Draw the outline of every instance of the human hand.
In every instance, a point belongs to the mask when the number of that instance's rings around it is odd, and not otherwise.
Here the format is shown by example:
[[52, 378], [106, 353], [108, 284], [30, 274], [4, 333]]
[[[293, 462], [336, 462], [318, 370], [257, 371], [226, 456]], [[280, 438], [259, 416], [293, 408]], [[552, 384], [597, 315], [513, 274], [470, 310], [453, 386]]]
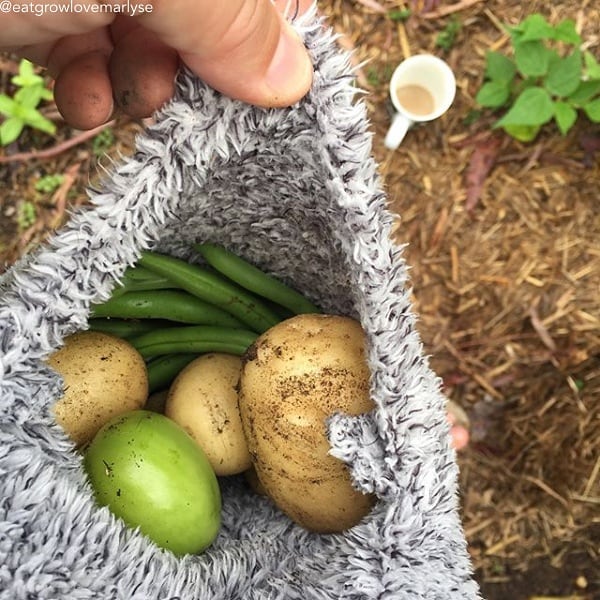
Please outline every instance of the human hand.
[[[135, 118], [148, 116], [173, 96], [175, 74], [181, 61], [211, 86], [227, 95], [259, 106], [274, 107], [289, 106], [306, 94], [312, 82], [312, 65], [302, 42], [282, 16], [287, 0], [228, 0], [224, 2], [206, 0], [150, 1], [130, 2], [132, 9], [139, 8], [137, 15], [126, 16], [106, 7], [118, 5], [121, 0], [107, 0], [103, 5], [91, 0], [77, 0], [77, 7], [88, 7], [88, 11], [65, 13], [50, 12], [50, 6], [67, 0], [24, 2], [16, 0], [9, 7], [12, 11], [0, 13], [0, 29], [3, 33], [0, 50], [13, 52], [47, 68], [51, 76], [55, 78], [54, 96], [58, 108], [69, 124], [80, 129], [90, 129], [110, 120], [116, 107]], [[310, 0], [300, 0], [300, 10], [307, 10]], [[23, 10], [27, 5], [37, 7], [37, 12]], [[94, 6], [104, 7], [103, 11], [92, 11]]]

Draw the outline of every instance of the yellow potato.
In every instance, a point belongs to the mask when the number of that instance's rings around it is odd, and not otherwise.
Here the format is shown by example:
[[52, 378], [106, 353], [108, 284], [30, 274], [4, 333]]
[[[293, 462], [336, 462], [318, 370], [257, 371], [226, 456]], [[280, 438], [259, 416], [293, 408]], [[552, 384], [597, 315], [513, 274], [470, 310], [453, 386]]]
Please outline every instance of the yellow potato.
[[185, 367], [171, 385], [165, 408], [165, 415], [176, 422], [192, 436], [205, 452], [216, 474], [224, 476], [241, 473], [251, 467], [251, 462], [241, 423], [238, 406], [238, 385], [241, 366], [241, 357], [219, 353], [211, 353], [200, 356]]
[[354, 489], [346, 465], [329, 454], [330, 445], [326, 435], [326, 419], [335, 412], [356, 415], [370, 411], [373, 407], [369, 392], [370, 373], [365, 358], [365, 335], [358, 322], [347, 317], [323, 315], [299, 315], [278, 324], [260, 336], [244, 357], [240, 383], [239, 406], [248, 446], [257, 475], [268, 495], [285, 514], [307, 529], [319, 532], [339, 532], [355, 525], [372, 508], [373, 498]]
[[66, 337], [64, 346], [48, 357], [47, 363], [62, 376], [64, 383], [64, 395], [55, 403], [53, 410], [56, 420], [63, 428], [75, 444], [79, 446], [91, 440], [99, 429], [115, 415], [141, 408], [145, 403], [148, 393], [148, 382], [146, 366], [143, 359], [133, 346], [124, 340], [104, 333], [89, 331], [84, 331]]

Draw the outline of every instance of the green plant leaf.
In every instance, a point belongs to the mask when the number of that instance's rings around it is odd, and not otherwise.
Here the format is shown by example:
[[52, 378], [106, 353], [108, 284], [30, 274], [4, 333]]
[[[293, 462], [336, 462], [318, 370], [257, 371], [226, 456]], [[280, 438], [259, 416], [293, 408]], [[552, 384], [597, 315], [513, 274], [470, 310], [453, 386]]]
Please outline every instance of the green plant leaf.
[[410, 9], [393, 9], [389, 10], [387, 14], [390, 19], [395, 22], [402, 22], [407, 20], [411, 16], [412, 12]]
[[39, 118], [32, 120], [27, 123], [29, 126], [51, 135], [53, 135], [56, 131], [56, 126], [53, 122], [46, 118], [40, 115]]
[[513, 61], [503, 54], [496, 51], [488, 51], [486, 54], [486, 65], [485, 76], [489, 79], [499, 82], [503, 82], [510, 83], [516, 74], [516, 67]]
[[26, 79], [28, 79], [34, 76], [34, 67], [32, 62], [26, 59], [21, 59], [19, 66], [19, 75]]
[[522, 21], [518, 29], [519, 34], [519, 43], [531, 41], [554, 39], [555, 30], [541, 14], [535, 13]]
[[508, 100], [510, 96], [510, 88], [507, 83], [500, 81], [487, 81], [481, 88], [477, 94], [475, 100], [481, 106], [488, 108], [498, 108], [504, 105]]
[[582, 74], [582, 58], [580, 50], [576, 49], [570, 54], [558, 60], [551, 61], [544, 83], [545, 87], [551, 94], [561, 97], [566, 97], [573, 93], [579, 86]]
[[600, 97], [586, 104], [582, 107], [584, 111], [587, 116], [591, 121], [596, 123], [600, 122]]
[[56, 127], [54, 123], [41, 115], [37, 109], [28, 107], [20, 106], [18, 115], [25, 124], [29, 126], [51, 134], [55, 133]]
[[583, 55], [584, 59], [585, 69], [586, 73], [586, 77], [591, 80], [600, 80], [600, 65], [593, 54], [589, 51], [585, 51]]
[[99, 157], [103, 154], [108, 151], [110, 147], [115, 143], [115, 137], [113, 131], [107, 127], [101, 131], [93, 138], [92, 145], [92, 149], [95, 156]]
[[15, 141], [19, 136], [24, 126], [24, 124], [22, 120], [16, 117], [11, 117], [0, 124], [0, 142], [3, 147]]
[[540, 130], [540, 126], [516, 125], [505, 125], [503, 128], [507, 134], [516, 139], [522, 142], [530, 142], [534, 140], [537, 136]]
[[11, 98], [5, 94], [0, 94], [0, 112], [8, 117], [14, 116], [15, 110], [17, 106], [16, 102]]
[[518, 40], [522, 33], [521, 27], [519, 23], [518, 25], [512, 26], [508, 24], [504, 24], [503, 26], [506, 31], [511, 37], [514, 43], [514, 41]]
[[581, 36], [577, 33], [575, 21], [571, 19], [566, 19], [558, 23], [554, 28], [554, 34], [553, 38], [557, 41], [564, 42], [570, 44], [579, 45], [582, 41]]
[[63, 182], [65, 176], [61, 174], [46, 174], [37, 181], [34, 186], [36, 191], [44, 193], [51, 193], [55, 191]]
[[11, 82], [15, 85], [22, 87], [28, 87], [34, 85], [44, 85], [44, 81], [42, 77], [34, 73], [33, 63], [25, 59], [22, 59], [19, 66], [19, 74], [11, 78]]
[[578, 105], [580, 106], [590, 100], [595, 96], [600, 93], [600, 80], [594, 80], [592, 81], [581, 81], [577, 88], [568, 98], [571, 104]]
[[46, 100], [48, 101], [53, 100], [53, 91], [44, 87], [43, 86], [41, 93], [41, 99]]
[[22, 119], [26, 125], [52, 135], [56, 132], [56, 125], [51, 121], [40, 114], [27, 113], [23, 119]]
[[509, 110], [493, 127], [503, 127], [507, 125], [518, 125], [531, 126], [542, 125], [551, 120], [554, 114], [554, 104], [549, 94], [545, 89], [538, 87], [532, 87], [523, 91], [516, 99], [513, 105]]
[[447, 52], [454, 46], [457, 36], [461, 29], [461, 22], [455, 17], [450, 19], [450, 20], [444, 28], [438, 35], [436, 38], [435, 45], [441, 48]]
[[569, 103], [559, 101], [554, 104], [554, 117], [560, 131], [564, 136], [568, 132], [575, 123], [577, 118], [577, 112]]
[[517, 82], [517, 84], [513, 86], [513, 95], [517, 96], [525, 90], [529, 88], [538, 86], [538, 78], [528, 77]]
[[36, 108], [40, 101], [44, 88], [38, 84], [33, 86], [23, 87], [16, 92], [14, 96], [15, 101], [22, 107], [29, 108]]
[[35, 223], [37, 217], [37, 213], [36, 209], [35, 204], [29, 201], [24, 201], [18, 206], [17, 221], [20, 230], [26, 229]]
[[553, 52], [549, 49], [540, 41], [527, 41], [525, 42], [519, 42], [514, 45], [515, 56], [515, 60], [517, 68], [521, 74], [527, 77], [540, 77], [546, 75]]

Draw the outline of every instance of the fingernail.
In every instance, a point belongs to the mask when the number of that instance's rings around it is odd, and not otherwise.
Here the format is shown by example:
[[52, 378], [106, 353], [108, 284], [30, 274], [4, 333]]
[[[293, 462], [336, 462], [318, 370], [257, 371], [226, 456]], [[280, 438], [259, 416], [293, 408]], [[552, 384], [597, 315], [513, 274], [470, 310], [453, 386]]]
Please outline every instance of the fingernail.
[[273, 97], [273, 106], [286, 106], [295, 102], [302, 98], [308, 91], [312, 82], [312, 64], [307, 51], [301, 39], [295, 31], [288, 23], [284, 22], [281, 34], [274, 56], [265, 76], [265, 83]]

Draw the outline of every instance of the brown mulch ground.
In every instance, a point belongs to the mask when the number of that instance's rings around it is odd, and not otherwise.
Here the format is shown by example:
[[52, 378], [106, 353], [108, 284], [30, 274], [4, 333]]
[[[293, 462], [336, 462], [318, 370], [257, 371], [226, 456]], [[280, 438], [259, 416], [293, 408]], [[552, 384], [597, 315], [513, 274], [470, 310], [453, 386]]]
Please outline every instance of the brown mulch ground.
[[[445, 382], [448, 395], [468, 412], [474, 429], [470, 448], [460, 455], [463, 519], [472, 557], [484, 595], [490, 600], [552, 597], [588, 599], [600, 598], [600, 207], [598, 197], [600, 162], [586, 151], [586, 141], [600, 137], [600, 129], [583, 120], [564, 138], [549, 126], [534, 144], [524, 145], [500, 134], [490, 142], [490, 118], [485, 116], [469, 123], [483, 72], [485, 50], [508, 48], [500, 23], [516, 23], [529, 13], [541, 12], [553, 23], [567, 17], [575, 19], [588, 48], [600, 58], [600, 10], [593, 1], [522, 2], [514, 0], [402, 3], [393, 0], [325, 0], [319, 4], [336, 29], [345, 35], [341, 44], [355, 48], [357, 61], [368, 60], [359, 73], [375, 134], [374, 147], [392, 208], [398, 212], [397, 240], [408, 243], [406, 258], [411, 267], [420, 330], [433, 366]], [[65, 219], [70, 207], [85, 202], [84, 187], [94, 175], [105, 148], [113, 156], [129, 152], [140, 124], [121, 119], [103, 138], [93, 137], [48, 159], [0, 163], [1, 261], [10, 263]], [[388, 81], [394, 66], [406, 55], [429, 51], [446, 58], [457, 74], [458, 94], [452, 109], [439, 121], [411, 130], [400, 149], [389, 153], [381, 143], [389, 122]], [[478, 198], [469, 197], [466, 176], [473, 154], [495, 148], [498, 156]], [[79, 134], [61, 125], [56, 140], [29, 132], [3, 154], [42, 149]], [[34, 184], [44, 174], [66, 174], [61, 186], [51, 194], [35, 191]], [[393, 22], [384, 11], [411, 6], [413, 14], [406, 22]], [[450, 27], [458, 31], [448, 52], [436, 46], [437, 38]], [[0, 87], [6, 89], [14, 61], [0, 58]], [[444, 17], [430, 10], [452, 11]]]

